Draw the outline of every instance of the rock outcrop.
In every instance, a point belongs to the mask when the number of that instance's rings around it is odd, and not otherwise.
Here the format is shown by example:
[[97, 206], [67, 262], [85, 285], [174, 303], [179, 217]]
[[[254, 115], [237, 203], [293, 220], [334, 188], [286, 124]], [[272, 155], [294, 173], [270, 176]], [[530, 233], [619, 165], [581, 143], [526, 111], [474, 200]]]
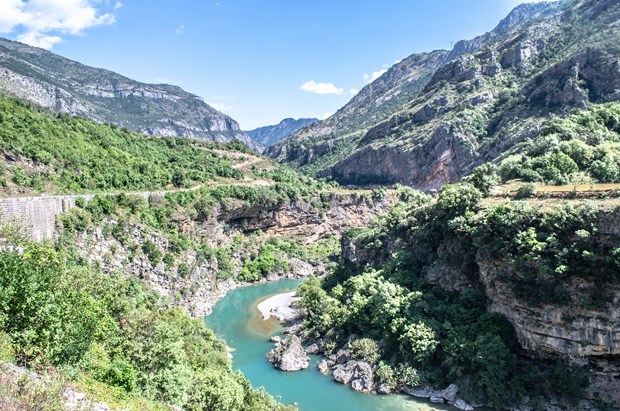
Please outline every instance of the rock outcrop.
[[295, 335], [289, 335], [286, 339], [276, 342], [274, 349], [269, 352], [268, 357], [269, 361], [274, 367], [284, 371], [296, 371], [307, 368], [310, 360], [303, 348], [299, 337]]
[[374, 388], [373, 377], [373, 371], [371, 365], [366, 362], [353, 360], [350, 360], [345, 363], [334, 366], [333, 376], [336, 381], [342, 384], [351, 384], [352, 389], [359, 392], [372, 392]]

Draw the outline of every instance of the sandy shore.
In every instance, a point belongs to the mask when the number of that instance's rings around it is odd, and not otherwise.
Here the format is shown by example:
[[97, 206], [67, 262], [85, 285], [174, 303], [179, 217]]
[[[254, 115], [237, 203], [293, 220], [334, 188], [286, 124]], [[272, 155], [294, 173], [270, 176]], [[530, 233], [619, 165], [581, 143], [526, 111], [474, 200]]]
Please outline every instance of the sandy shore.
[[296, 295], [295, 291], [276, 295], [269, 298], [258, 304], [257, 308], [261, 313], [264, 320], [268, 319], [272, 316], [276, 317], [279, 321], [286, 322], [290, 322], [299, 318], [299, 313], [297, 309], [291, 307], [293, 302], [299, 299]]

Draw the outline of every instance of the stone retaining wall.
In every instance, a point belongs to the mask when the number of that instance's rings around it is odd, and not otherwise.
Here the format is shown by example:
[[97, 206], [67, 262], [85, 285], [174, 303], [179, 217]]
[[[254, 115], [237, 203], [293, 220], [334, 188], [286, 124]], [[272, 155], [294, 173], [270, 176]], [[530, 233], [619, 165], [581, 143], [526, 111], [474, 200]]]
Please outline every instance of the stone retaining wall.
[[[68, 211], [75, 206], [77, 198], [82, 198], [88, 202], [96, 196], [92, 194], [79, 194], [75, 195], [43, 196], [37, 197], [7, 198], [0, 199], [0, 226], [19, 226], [30, 239], [37, 241], [51, 240], [54, 236], [56, 225], [56, 217], [60, 214]], [[147, 199], [153, 196], [164, 196], [167, 192], [164, 191], [160, 192], [136, 192], [128, 194], [141, 196]]]

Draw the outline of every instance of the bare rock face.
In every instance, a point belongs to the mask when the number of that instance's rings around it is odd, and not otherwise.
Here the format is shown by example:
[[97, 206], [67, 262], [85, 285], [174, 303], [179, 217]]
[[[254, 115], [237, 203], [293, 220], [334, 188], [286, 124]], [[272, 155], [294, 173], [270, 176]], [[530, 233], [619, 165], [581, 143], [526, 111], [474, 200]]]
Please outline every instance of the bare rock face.
[[601, 400], [616, 407], [620, 406], [620, 383], [615, 376], [620, 375], [620, 361], [617, 356], [620, 351], [620, 310], [617, 305], [620, 300], [620, 291], [616, 291], [614, 301], [606, 310], [590, 311], [574, 308], [545, 306], [533, 307], [523, 304], [510, 292], [510, 288], [498, 281], [492, 274], [502, 262], [491, 262], [479, 257], [480, 275], [490, 302], [489, 310], [504, 315], [514, 327], [519, 342], [522, 347], [540, 357], [553, 358], [566, 358], [579, 365], [589, 364], [595, 372], [589, 373], [590, 385], [585, 392], [586, 398]]
[[329, 174], [339, 181], [347, 183], [382, 183], [387, 184], [400, 183], [412, 186], [422, 190], [437, 189], [446, 184], [454, 182], [461, 178], [467, 171], [477, 155], [476, 144], [470, 137], [453, 132], [447, 124], [440, 124], [432, 133], [428, 141], [423, 145], [414, 147], [384, 146], [375, 147], [370, 145], [335, 164], [325, 175]]
[[276, 342], [275, 348], [268, 353], [269, 361], [274, 367], [284, 371], [296, 371], [307, 368], [310, 360], [307, 356], [301, 344], [301, 341], [299, 337], [295, 335], [291, 335], [280, 342]]
[[374, 389], [372, 367], [367, 362], [351, 360], [346, 363], [334, 367], [334, 371], [333, 375], [335, 380], [340, 383], [345, 384], [351, 383], [351, 388], [359, 392], [370, 392]]
[[0, 38], [0, 90], [13, 96], [27, 100], [56, 112], [83, 116], [97, 122], [106, 122], [135, 131], [154, 135], [173, 136], [224, 142], [238, 139], [253, 148], [260, 149], [260, 145], [253, 142], [239, 127], [236, 121], [205, 103], [201, 98], [176, 86], [161, 84], [144, 84], [107, 70], [90, 67], [38, 48]]

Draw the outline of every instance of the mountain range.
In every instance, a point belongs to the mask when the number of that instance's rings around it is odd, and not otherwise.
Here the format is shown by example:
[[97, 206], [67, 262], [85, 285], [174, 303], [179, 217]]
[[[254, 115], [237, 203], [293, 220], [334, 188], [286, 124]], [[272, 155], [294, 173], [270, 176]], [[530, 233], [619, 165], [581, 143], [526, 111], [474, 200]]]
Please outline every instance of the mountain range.
[[319, 120], [315, 118], [299, 118], [301, 119], [286, 118], [276, 125], [273, 125], [261, 127], [246, 132], [254, 141], [266, 147], [274, 144], [282, 139], [291, 135], [300, 129]]
[[617, 0], [567, 1], [524, 4], [516, 8], [491, 31], [473, 39], [458, 42], [451, 51], [441, 50], [411, 55], [393, 66], [379, 78], [367, 86], [346, 105], [328, 119], [313, 124], [268, 148], [267, 154], [310, 175], [333, 178], [344, 184], [401, 183], [424, 189], [433, 189], [460, 179], [482, 162], [498, 162], [512, 154], [523, 152], [540, 134], [541, 128], [555, 116], [564, 116], [579, 108], [620, 99], [620, 4]]
[[0, 38], [0, 92], [24, 99], [57, 112], [81, 116], [102, 123], [109, 123], [135, 131], [152, 135], [175, 136], [224, 142], [237, 139], [254, 148], [258, 147], [240, 128], [236, 121], [205, 103], [201, 98], [176, 86], [164, 84], [147, 84], [136, 81], [111, 71], [87, 66], [42, 49]]

